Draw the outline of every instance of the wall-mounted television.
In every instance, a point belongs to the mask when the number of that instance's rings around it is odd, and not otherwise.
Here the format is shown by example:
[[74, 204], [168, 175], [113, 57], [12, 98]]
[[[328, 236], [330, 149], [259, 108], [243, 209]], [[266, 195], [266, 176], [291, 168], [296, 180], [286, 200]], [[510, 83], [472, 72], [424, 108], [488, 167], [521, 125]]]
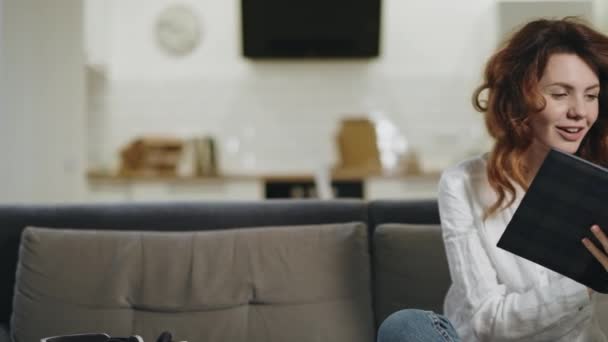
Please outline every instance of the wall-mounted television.
[[381, 0], [242, 0], [242, 23], [243, 53], [245, 57], [254, 58], [367, 58], [379, 56], [379, 47], [381, 12]]

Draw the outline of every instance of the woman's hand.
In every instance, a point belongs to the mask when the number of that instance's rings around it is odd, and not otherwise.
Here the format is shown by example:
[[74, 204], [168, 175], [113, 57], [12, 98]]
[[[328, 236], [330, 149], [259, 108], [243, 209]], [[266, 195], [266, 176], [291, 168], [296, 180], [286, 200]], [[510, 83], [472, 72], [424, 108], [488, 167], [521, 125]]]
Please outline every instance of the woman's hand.
[[[596, 259], [601, 263], [604, 268], [608, 271], [608, 238], [603, 232], [597, 225], [592, 225], [591, 230], [596, 237], [600, 242], [602, 246], [603, 251], [595, 245], [592, 241], [587, 238], [583, 238], [582, 242], [585, 246]], [[588, 287], [589, 296], [593, 295], [593, 290]]]
[[592, 225], [591, 230], [596, 237], [600, 242], [602, 246], [603, 250], [602, 250], [591, 241], [587, 238], [583, 238], [582, 242], [585, 246], [591, 253], [601, 264], [608, 272], [608, 238], [597, 225]]

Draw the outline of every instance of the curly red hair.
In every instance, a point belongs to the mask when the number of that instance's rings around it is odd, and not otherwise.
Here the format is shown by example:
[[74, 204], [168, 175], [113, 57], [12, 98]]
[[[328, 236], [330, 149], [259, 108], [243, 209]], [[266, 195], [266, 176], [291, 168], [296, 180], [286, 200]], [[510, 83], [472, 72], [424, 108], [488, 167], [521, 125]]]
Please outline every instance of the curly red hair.
[[581, 143], [576, 155], [595, 163], [602, 165], [608, 165], [608, 37], [596, 31], [579, 19], [570, 17], [559, 20], [549, 20], [543, 19], [530, 22], [514, 33], [490, 59], [485, 67], [483, 83], [473, 93], [473, 104], [476, 109], [484, 114], [487, 130], [495, 142], [488, 160], [487, 174], [490, 185], [497, 195], [497, 201], [486, 210], [486, 218], [502, 208], [509, 206], [514, 202], [516, 190], [513, 181], [527, 191], [530, 180], [526, 178], [525, 169], [524, 154], [531, 144], [533, 137], [529, 122], [530, 116], [543, 110], [546, 104], [542, 95], [537, 88], [550, 56], [557, 53], [575, 54], [588, 64], [598, 77], [600, 82], [599, 109], [598, 119]]

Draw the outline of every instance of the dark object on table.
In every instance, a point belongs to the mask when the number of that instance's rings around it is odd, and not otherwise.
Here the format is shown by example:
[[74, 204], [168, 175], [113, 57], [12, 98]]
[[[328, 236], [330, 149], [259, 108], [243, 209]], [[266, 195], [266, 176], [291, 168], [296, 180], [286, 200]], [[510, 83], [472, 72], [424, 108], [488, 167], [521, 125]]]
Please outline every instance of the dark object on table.
[[172, 341], [172, 337], [171, 333], [164, 331], [166, 332], [160, 333], [162, 334], [158, 337], [157, 342], [170, 342]]
[[42, 339], [41, 342], [107, 342], [110, 337], [109, 335], [102, 333], [91, 333], [87, 334], [78, 334], [59, 336], [50, 337]]
[[[287, 179], [283, 180], [266, 179], [264, 183], [265, 198], [270, 199], [287, 198], [291, 199], [318, 198], [319, 196], [316, 186], [313, 180], [300, 179], [290, 180]], [[331, 181], [331, 189], [334, 198], [343, 198], [360, 199], [364, 198], [364, 180], [345, 180], [343, 181]]]
[[[91, 333], [87, 334], [79, 334], [59, 336], [51, 337], [43, 339], [41, 342], [144, 342], [142, 338], [138, 335], [134, 335], [126, 337], [111, 337], [107, 334], [103, 333]], [[170, 332], [165, 331], [157, 338], [156, 342], [172, 342], [172, 336]]]

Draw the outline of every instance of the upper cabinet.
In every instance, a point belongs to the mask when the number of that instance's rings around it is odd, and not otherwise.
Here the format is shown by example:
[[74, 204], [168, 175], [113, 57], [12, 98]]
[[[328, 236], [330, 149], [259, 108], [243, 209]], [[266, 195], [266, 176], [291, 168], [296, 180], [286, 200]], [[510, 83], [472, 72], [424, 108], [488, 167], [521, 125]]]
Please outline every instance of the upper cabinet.
[[539, 0], [500, 0], [498, 4], [499, 36], [501, 41], [507, 36], [527, 21], [538, 18], [562, 18], [568, 16], [575, 16], [580, 17], [592, 23], [595, 21], [594, 10], [595, 3], [600, 1], [588, 0], [555, 0], [551, 1]]

